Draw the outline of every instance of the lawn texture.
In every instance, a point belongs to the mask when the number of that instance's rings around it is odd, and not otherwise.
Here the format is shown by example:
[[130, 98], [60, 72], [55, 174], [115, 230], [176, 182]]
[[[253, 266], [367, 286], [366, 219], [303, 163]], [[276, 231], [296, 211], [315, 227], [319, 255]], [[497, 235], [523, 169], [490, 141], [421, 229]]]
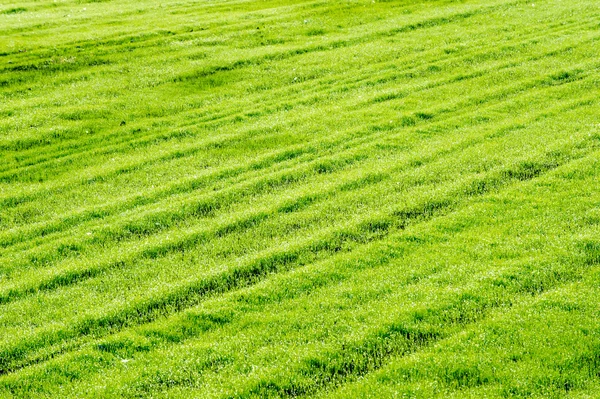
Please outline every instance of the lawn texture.
[[347, 0], [343, 1], [227, 0], [10, 0], [0, 4], [0, 398], [599, 398], [600, 394], [600, 7], [596, 0]]

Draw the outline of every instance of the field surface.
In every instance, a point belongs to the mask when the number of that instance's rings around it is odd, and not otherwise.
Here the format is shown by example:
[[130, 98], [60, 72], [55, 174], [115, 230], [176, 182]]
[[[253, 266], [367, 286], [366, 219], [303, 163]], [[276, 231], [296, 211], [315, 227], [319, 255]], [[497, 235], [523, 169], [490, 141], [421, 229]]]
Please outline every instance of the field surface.
[[0, 398], [268, 398], [291, 397], [356, 398], [600, 398], [600, 5], [597, 0], [295, 0], [7, 0], [0, 5]]

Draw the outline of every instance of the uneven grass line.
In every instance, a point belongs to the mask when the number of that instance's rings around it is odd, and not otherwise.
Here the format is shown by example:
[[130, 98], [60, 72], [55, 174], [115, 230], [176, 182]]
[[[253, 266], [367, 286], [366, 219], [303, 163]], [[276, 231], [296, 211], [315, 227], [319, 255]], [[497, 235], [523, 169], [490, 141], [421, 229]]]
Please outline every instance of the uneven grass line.
[[[444, 25], [475, 16], [489, 13], [522, 3], [524, 1], [520, 0], [509, 3], [500, 3], [493, 6], [475, 7], [475, 10], [454, 14], [449, 17], [426, 18], [420, 22], [409, 23], [404, 26], [373, 33], [371, 33], [348, 40], [343, 40], [331, 41], [325, 45], [307, 46], [266, 55], [261, 57], [255, 57], [244, 60], [240, 60], [225, 66], [216, 66], [208, 67], [196, 76], [203, 77], [222, 71], [229, 71], [244, 67], [253, 66], [263, 61], [274, 60], [281, 60], [298, 55], [336, 48], [345, 47], [373, 40], [379, 37], [393, 36], [402, 33]], [[122, 42], [128, 38], [118, 38]], [[33, 78], [40, 75], [32, 74]]]
[[[214, 203], [213, 202], [217, 203], [220, 201], [214, 201], [210, 199], [206, 199], [208, 200], [201, 200], [201, 201], [186, 205], [186, 210], [189, 205], [189, 209], [193, 210], [196, 209], [205, 209], [208, 213], [212, 213], [211, 212], [209, 208], [211, 208], [210, 204]], [[135, 230], [138, 230], [139, 228], [140, 227], [136, 228], [135, 225], [131, 225]], [[202, 216], [202, 214], [207, 213], [203, 211], [201, 211], [199, 216]], [[126, 226], [130, 226], [131, 221], [130, 223], [129, 221], [126, 225]], [[191, 213], [195, 215], [195, 211]], [[275, 178], [276, 181], [280, 178]], [[96, 239], [94, 239], [94, 241], [99, 241]], [[286, 178], [286, 180], [290, 180], [288, 179]], [[259, 183], [259, 185], [261, 184], [263, 183]], [[273, 184], [269, 184], [267, 185], [271, 185]], [[254, 189], [251, 191], [255, 191]], [[144, 224], [143, 222], [142, 220], [142, 224]], [[127, 228], [130, 230], [132, 229]], [[152, 215], [151, 218], [153, 218]], [[76, 245], [78, 244], [73, 244]]]
[[[559, 302], [557, 293], [569, 296], [575, 291], [579, 291], [584, 287], [575, 284], [587, 281], [594, 280], [597, 275], [597, 269], [593, 268], [578, 259], [577, 264], [555, 270], [545, 271], [542, 278], [532, 277], [531, 270], [516, 276], [513, 272], [498, 276], [498, 281], [504, 282], [511, 281], [511, 286], [501, 288], [522, 294], [511, 300], [511, 306], [506, 315], [498, 309], [490, 309], [492, 314], [482, 321], [492, 318], [497, 322], [499, 316], [501, 321], [515, 323], [510, 317], [522, 317], [528, 311], [536, 313], [540, 311], [539, 307], [542, 298], [554, 297], [553, 303], [558, 307], [563, 306], [563, 310], [573, 310], [574, 305]], [[535, 395], [530, 388], [521, 389], [517, 386], [507, 387], [506, 377], [494, 370], [480, 373], [481, 364], [471, 363], [472, 368], [464, 367], [464, 360], [457, 356], [456, 362], [460, 365], [455, 368], [448, 365], [448, 359], [445, 359], [445, 367], [433, 371], [430, 364], [428, 369], [414, 370], [414, 365], [426, 356], [433, 353], [424, 353], [418, 360], [407, 360], [407, 364], [402, 362], [403, 356], [395, 357], [391, 370], [400, 365], [404, 375], [403, 383], [408, 385], [432, 380], [449, 389], [444, 391], [448, 395], [452, 392], [454, 397], [467, 397], [478, 397], [477, 391], [483, 388], [484, 393], [486, 386], [499, 385], [503, 387], [498, 397], [531, 396]], [[592, 351], [579, 355], [572, 347], [566, 358], [556, 354], [552, 355], [563, 366], [562, 370], [573, 367], [582, 371], [591, 379], [583, 383], [588, 384], [599, 377], [598, 348], [596, 340], [591, 341]], [[574, 385], [569, 373], [561, 374], [559, 378], [550, 376], [548, 381], [547, 375], [537, 381], [539, 387], [546, 387], [556, 384], [558, 393], [557, 398], [573, 390], [573, 385], [581, 389], [581, 381]], [[473, 333], [481, 333], [480, 323], [465, 326], [462, 337], [468, 336]], [[518, 356], [514, 356], [504, 361], [512, 363], [509, 367], [519, 370], [519, 363], [527, 361]], [[442, 345], [444, 341], [449, 342], [457, 334], [453, 334], [435, 343]], [[515, 291], [516, 286], [523, 283], [533, 285]], [[549, 318], [542, 323], [553, 324], [557, 321]], [[551, 397], [546, 392], [542, 391], [539, 397]], [[343, 388], [343, 383], [333, 388]], [[484, 330], [490, 326], [484, 324]], [[536, 337], [543, 336], [541, 332]], [[491, 289], [498, 289], [497, 285]], [[585, 330], [588, 326], [583, 327], [579, 326]], [[475, 395], [469, 390], [474, 390]], [[527, 350], [525, 345], [522, 349]], [[383, 377], [380, 375], [372, 377]], [[569, 355], [574, 355], [572, 359]]]
[[[335, 24], [335, 12], [359, 12], [363, 0], [348, 7], [318, 1], [287, 7], [236, 0], [222, 4], [226, 17], [215, 18], [201, 38], [216, 37], [208, 60], [188, 58], [206, 47], [178, 52], [167, 31], [137, 34], [128, 25], [115, 35], [114, 48], [127, 53], [102, 66], [50, 67], [47, 96], [39, 79], [35, 91], [18, 93], [15, 86], [6, 87], [8, 103], [25, 108], [14, 116], [0, 105], [2, 145], [32, 145], [19, 165], [18, 149], [5, 155], [16, 162], [0, 167], [0, 224], [12, 228], [0, 234], [0, 309], [0, 323], [7, 328], [0, 338], [0, 392], [9, 396], [80, 395], [77, 388], [107, 396], [183, 396], [188, 388], [207, 396], [221, 386], [235, 397], [318, 396], [369, 374], [397, 358], [402, 359], [451, 338], [515, 303], [577, 279], [600, 261], [598, 240], [575, 229], [599, 221], [593, 190], [576, 188], [593, 182], [592, 169], [581, 166], [597, 159], [600, 134], [594, 123], [599, 65], [592, 52], [598, 42], [596, 11], [589, 0], [569, 6], [553, 0], [534, 9], [526, 1], [486, 4], [480, 0], [465, 2], [378, 4], [331, 30], [335, 34], [304, 38], [302, 18], [323, 18]], [[75, 135], [94, 119], [67, 120], [78, 111], [56, 99], [73, 98], [62, 82], [74, 82], [89, 72], [95, 85], [117, 85], [135, 74], [110, 77], [136, 58], [150, 62], [138, 69], [141, 84], [119, 99], [97, 98], [105, 106], [121, 107], [154, 127], [131, 134], [99, 120], [98, 137]], [[385, 269], [333, 275], [337, 260], [364, 262], [360, 254], [393, 245], [396, 239], [415, 270]], [[261, 49], [249, 29], [261, 20], [289, 26], [280, 44]], [[188, 13], [216, 15], [190, 0], [163, 12], [174, 25], [187, 26]], [[306, 296], [276, 284], [308, 271], [332, 276], [313, 286], [304, 280]], [[100, 5], [106, 23], [91, 22], [95, 28], [141, 20], [130, 0], [123, 18]], [[130, 336], [152, 344], [131, 350], [145, 362], [122, 364], [120, 344]], [[86, 22], [79, 18], [76, 29], [47, 29], [39, 22], [40, 31], [57, 33], [57, 42], [66, 49]], [[568, 191], [588, 195], [576, 204], [561, 195], [527, 206], [535, 194]], [[494, 50], [485, 51], [483, 28], [468, 25], [491, 20]], [[170, 94], [187, 89], [196, 96], [189, 108], [167, 98]], [[104, 92], [83, 81], [72, 86], [74, 93], [102, 96]], [[592, 375], [597, 370], [596, 347], [579, 359]], [[470, 374], [444, 375], [441, 385], [472, 383]], [[25, 43], [27, 35], [43, 49], [41, 33], [22, 29], [14, 42]], [[120, 156], [111, 171], [95, 166], [114, 153]], [[33, 54], [16, 57], [17, 69], [35, 65]], [[286, 68], [298, 65], [301, 84], [290, 84]], [[48, 136], [52, 112], [65, 135]], [[509, 240], [489, 240], [487, 221]], [[396, 52], [376, 48], [415, 45], [413, 53]], [[158, 7], [151, 9], [148, 20], [164, 27]], [[197, 167], [206, 167], [201, 177], [178, 181]], [[261, 319], [270, 317], [285, 322], [273, 328]], [[105, 153], [95, 152], [101, 137], [107, 137]], [[12, 71], [16, 81], [37, 71]], [[63, 169], [51, 154], [73, 161]], [[464, 250], [454, 232], [476, 247]], [[353, 55], [376, 61], [366, 69]], [[407, 11], [433, 10], [430, 15], [401, 15]], [[86, 173], [103, 184], [85, 186]], [[161, 56], [152, 57], [152, 48], [168, 47]], [[234, 305], [246, 294], [256, 303]], [[34, 26], [36, 14], [26, 14], [26, 26]], [[154, 92], [157, 96], [136, 109], [136, 104]], [[429, 232], [436, 243], [421, 249]], [[558, 233], [548, 244], [542, 231]], [[148, 181], [170, 185], [150, 190]], [[214, 79], [224, 86], [211, 87], [204, 81]], [[556, 23], [563, 17], [570, 21], [565, 28]], [[418, 256], [408, 250], [414, 238]], [[220, 306], [233, 310], [220, 318]], [[177, 38], [193, 37], [180, 29]], [[474, 384], [488, 384], [473, 374]], [[156, 341], [146, 334], [158, 329]], [[446, 248], [452, 254], [435, 259]], [[576, 359], [563, 370], [575, 370]], [[264, 79], [263, 71], [280, 79]], [[460, 262], [461, 253], [474, 263]], [[264, 129], [273, 120], [278, 129]], [[100, 386], [109, 380], [118, 388]], [[443, 266], [456, 260], [455, 270]], [[493, 265], [485, 271], [481, 259]], [[141, 44], [124, 41], [139, 37]]]
[[[97, 337], [135, 325], [143, 324], [171, 314], [176, 313], [202, 302], [206, 296], [222, 293], [254, 284], [262, 280], [270, 273], [279, 273], [306, 265], [338, 251], [344, 245], [352, 243], [361, 244], [383, 239], [393, 231], [406, 228], [408, 224], [420, 223], [452, 211], [461, 204], [460, 197], [466, 192], [473, 196], [486, 194], [490, 189], [472, 191], [472, 183], [440, 198], [418, 205], [410, 209], [400, 209], [382, 217], [370, 217], [350, 227], [321, 236], [316, 240], [310, 239], [281, 251], [271, 250], [246, 264], [165, 293], [154, 298], [149, 298], [132, 305], [116, 314], [83, 320], [68, 330], [64, 329], [40, 336], [34, 341], [28, 341], [12, 349], [6, 348], [1, 352], [0, 374], [7, 374], [28, 366], [41, 360], [27, 359], [27, 355], [38, 349], [86, 335]], [[500, 173], [504, 180], [491, 179], [496, 190], [511, 183], [533, 179], [566, 163], [552, 158], [536, 163], [524, 163]]]
[[[468, 289], [454, 296], [455, 302], [445, 303], [441, 306], [428, 308], [427, 316], [420, 318], [418, 322], [404, 318], [395, 323], [382, 327], [357, 341], [346, 343], [334, 351], [328, 351], [302, 360], [300, 366], [291, 370], [286, 370], [285, 375], [268, 377], [260, 381], [249, 388], [233, 396], [238, 399], [261, 397], [305, 397], [329, 389], [335, 389], [381, 368], [393, 357], [397, 359], [412, 354], [436, 343], [450, 338], [486, 319], [491, 312], [502, 307], [512, 307], [517, 302], [530, 301], [548, 291], [582, 279], [578, 273], [560, 279], [548, 272], [538, 282], [544, 289], [529, 293], [517, 293], [516, 298], [512, 296], [515, 292], [498, 293], [498, 298], [492, 302], [478, 301], [477, 289]], [[178, 380], [162, 386], [163, 390], [172, 389], [178, 385]], [[442, 320], [438, 319], [448, 310], [453, 310]], [[440, 325], [451, 329], [450, 333], [442, 331]], [[153, 384], [152, 389], [158, 388]]]
[[409, 23], [403, 26], [378, 32], [372, 33], [352, 39], [332, 41], [327, 43], [288, 50], [284, 52], [278, 53], [242, 60], [238, 60], [228, 65], [220, 65], [206, 68], [203, 70], [195, 73], [186, 79], [195, 79], [209, 76], [222, 71], [231, 71], [236, 69], [259, 65], [264, 61], [275, 60], [283, 60], [297, 55], [330, 50], [333, 48], [337, 49], [343, 47], [347, 47], [361, 43], [373, 41], [377, 38], [391, 36], [420, 29], [425, 29], [448, 24], [475, 16], [489, 13], [522, 3], [522, 0], [518, 0], [511, 3], [502, 3], [491, 6], [480, 7], [475, 10], [471, 11], [455, 13], [449, 17], [445, 17], [427, 18], [421, 21], [414, 23]]
[[[105, 214], [104, 210], [103, 212], [100, 213]], [[21, 236], [19, 239], [20, 239], [23, 237]], [[42, 232], [44, 231], [43, 229]], [[479, 102], [481, 102], [480, 100]], [[187, 186], [187, 183], [186, 184]]]
[[[183, 154], [177, 154], [177, 156], [181, 156]], [[461, 78], [464, 79], [464, 77]], [[17, 202], [19, 202], [18, 200]]]
[[[135, 30], [126, 33], [122, 32], [114, 32], [108, 28], [100, 40], [70, 41], [57, 46], [55, 50], [63, 52], [59, 55], [67, 53], [73, 47], [88, 49], [94, 49], [98, 46], [107, 47], [109, 51], [118, 53], [122, 47], [131, 48], [154, 48], [163, 37], [175, 35], [182, 36], [189, 35], [189, 30], [174, 27], [175, 31], [158, 30], [141, 33]], [[236, 2], [229, 2], [230, 6], [223, 7], [223, 9], [214, 6], [208, 7], [199, 7], [196, 2], [192, 9], [188, 9], [186, 13], [202, 10], [203, 15], [212, 22], [212, 26], [219, 26], [220, 32], [235, 33], [254, 28], [254, 24], [243, 21], [240, 22], [239, 14], [232, 14], [231, 5]], [[275, 13], [272, 18], [263, 17], [260, 21], [274, 21], [282, 19], [289, 19], [300, 14], [306, 8], [311, 8], [310, 2], [297, 5], [278, 6], [279, 12]], [[138, 15], [138, 10], [125, 11], [121, 10], [118, 14], [121, 20]], [[41, 57], [48, 51], [42, 46], [36, 52], [26, 53], [34, 60]], [[38, 28], [43, 27], [47, 29], [53, 27], [60, 32], [64, 26], [60, 24], [51, 24], [46, 21], [44, 25], [37, 25]], [[87, 25], [90, 20], [79, 20], [80, 25]], [[14, 53], [6, 53], [6, 55], [23, 55], [18, 52]], [[154, 20], [162, 20], [163, 16], [156, 16]], [[21, 28], [16, 28], [14, 33], [20, 33]], [[146, 13], [145, 18], [152, 17]], [[173, 5], [181, 6], [180, 2]], [[288, 11], [285, 15], [281, 10]], [[195, 33], [201, 33], [205, 28]], [[330, 8], [323, 7], [322, 11]], [[12, 31], [3, 31], [7, 34]], [[211, 31], [207, 30], [207, 36]], [[149, 19], [148, 24], [152, 25]], [[228, 16], [223, 18], [224, 14]]]
[[[428, 26], [432, 24], [423, 23], [425, 24], [416, 24], [419, 25], [425, 25], [423, 26], [427, 25]], [[117, 137], [123, 137], [122, 135], [118, 134], [117, 133]], [[132, 136], [130, 135], [126, 136], [128, 137]], [[409, 27], [412, 26], [414, 25], [409, 25]], [[230, 70], [226, 68], [224, 68], [227, 70]], [[431, 25], [434, 26], [435, 26], [435, 24]], [[363, 41], [359, 42], [362, 43], [362, 42]], [[412, 29], [407, 29], [410, 30]], [[331, 49], [326, 49], [329, 50]], [[7, 176], [3, 177], [4, 178]], [[218, 71], [220, 71], [219, 69]]]
[[[380, 368], [392, 356], [400, 356], [412, 353], [441, 340], [453, 336], [486, 317], [495, 308], [512, 304], [516, 300], [511, 296], [516, 294], [529, 299], [562, 284], [577, 280], [580, 276], [571, 270], [566, 275], [562, 269], [557, 274], [549, 271], [535, 281], [535, 286], [544, 288], [531, 290], [515, 284], [522, 279], [510, 279], [515, 283], [506, 294], [504, 292], [492, 302], [478, 301], [477, 290], [471, 287], [454, 295], [454, 301], [446, 302], [429, 311], [427, 316], [433, 320], [420, 318], [418, 324], [401, 320], [373, 331], [360, 340], [346, 343], [338, 351], [330, 351], [302, 360], [300, 368], [292, 369], [297, 375], [290, 377], [264, 379], [236, 397], [245, 397], [251, 394], [259, 394], [263, 398], [269, 392], [276, 395], [304, 395], [342, 384]], [[190, 382], [170, 375], [163, 383], [155, 381], [136, 380], [135, 392], [161, 392]], [[193, 331], [200, 334], [212, 329], [234, 322], [232, 318], [224, 319], [207, 319], [207, 323], [190, 331], [193, 335], [182, 338], [198, 337]], [[111, 344], [95, 341], [99, 351], [111, 352]], [[262, 298], [263, 293], [254, 291], [250, 294], [245, 294], [244, 298], [251, 302], [253, 297]], [[439, 324], [454, 326], [450, 334], [439, 330]], [[371, 255], [370, 260], [375, 259], [375, 263], [381, 266], [389, 261]], [[166, 334], [165, 338], [169, 346], [183, 343], [180, 339], [173, 341]], [[295, 295], [287, 295], [287, 290], [282, 292], [284, 299], [293, 299]], [[416, 285], [431, 275], [424, 275], [411, 285]], [[280, 297], [270, 288], [263, 288], [276, 297]], [[205, 368], [195, 368], [194, 373], [201, 373]], [[334, 278], [335, 282], [340, 283], [339, 278]], [[70, 353], [61, 353], [66, 357]], [[318, 288], [311, 285], [311, 290]], [[152, 332], [152, 337], [158, 337]], [[208, 370], [211, 364], [206, 364]], [[235, 301], [231, 306], [236, 306]]]
[[[184, 203], [171, 206], [168, 210], [156, 209], [140, 218], [114, 222], [118, 224], [95, 231], [94, 237], [86, 240], [90, 246], [100, 246], [105, 247], [107, 243], [126, 241], [135, 238], [146, 237], [177, 226], [180, 221], [201, 220], [207, 218], [214, 218], [217, 211], [227, 209], [232, 204], [241, 202], [246, 197], [252, 197], [290, 187], [302, 182], [306, 182], [311, 176], [345, 170], [354, 164], [363, 161], [367, 155], [354, 152], [325, 164], [318, 162], [314, 162], [308, 165], [302, 165], [297, 170], [280, 172], [247, 183], [240, 189], [226, 189], [214, 195], [203, 196]], [[55, 248], [51, 248], [49, 252], [34, 253], [25, 263], [30, 265], [31, 259], [36, 258], [36, 262], [46, 266], [56, 256], [54, 252]], [[218, 227], [214, 231], [206, 230], [209, 235], [223, 236], [228, 231], [237, 231], [231, 227], [240, 224], [245, 224], [244, 220], [240, 220]], [[276, 213], [279, 208], [284, 212], [291, 212], [295, 208], [290, 208], [290, 200], [286, 199], [281, 204], [271, 207], [268, 213]], [[311, 203], [317, 199], [334, 194], [336, 190], [330, 192], [314, 193]], [[263, 214], [262, 211], [257, 215], [246, 217], [246, 220], [262, 219], [259, 215]], [[306, 200], [303, 193], [300, 197], [294, 198], [291, 202]], [[358, 189], [362, 187], [360, 179], [357, 183], [353, 180], [354, 188]], [[81, 246], [81, 241], [72, 242], [67, 245]], [[332, 170], [321, 170], [326, 167]], [[373, 179], [367, 182], [375, 182]]]
[[[231, 188], [243, 183], [247, 184], [240, 191], [248, 188], [247, 180], [268, 172], [277, 173], [282, 163], [297, 159], [301, 159], [307, 155], [315, 152], [315, 148], [311, 146], [295, 146], [295, 148], [289, 148], [274, 151], [256, 160], [249, 162], [243, 166], [224, 168], [208, 174], [181, 182], [177, 182], [166, 188], [160, 188], [146, 196], [138, 194], [120, 201], [116, 204], [110, 204], [100, 207], [96, 207], [60, 217], [40, 225], [27, 226], [23, 229], [10, 229], [0, 236], [0, 246], [6, 248], [15, 243], [24, 243], [31, 239], [35, 239], [40, 236], [47, 237], [52, 233], [61, 232], [82, 222], [99, 218], [103, 219], [132, 209], [155, 203], [161, 199], [167, 199], [178, 194], [192, 193], [206, 187], [212, 183], [218, 182], [226, 183], [233, 179]], [[266, 176], [261, 180], [266, 181], [273, 178]], [[219, 190], [213, 194], [217, 195], [223, 190]]]
[[[164, 35], [171, 35], [167, 32], [156, 32], [150, 36], [155, 36], [160, 33]], [[128, 38], [124, 38], [120, 37], [118, 41], [124, 42], [128, 42]], [[70, 47], [74, 46], [78, 44], [77, 42], [73, 43], [68, 44]], [[231, 30], [237, 31], [241, 30], [239, 29], [234, 26]], [[254, 24], [247, 25], [249, 23], [245, 23], [249, 28], [252, 25], [252, 29]], [[94, 43], [94, 47], [97, 47], [99, 43], [95, 42]], [[149, 45], [148, 47], [152, 48], [152, 44], [153, 45], [157, 43], [151, 43], [150, 47]], [[81, 43], [79, 43], [79, 47], [82, 47]], [[251, 29], [247, 29], [248, 31], [252, 31]], [[114, 51], [110, 52], [114, 54]], [[287, 18], [285, 19], [290, 19], [288, 18]], [[147, 35], [146, 35], [144, 36], [149, 36]], [[54, 55], [54, 53], [51, 54]]]
[[[266, 219], [271, 215], [275, 214], [284, 208], [279, 209], [282, 205], [277, 205], [270, 210], [262, 211], [255, 215], [248, 216], [244, 216], [244, 219], [233, 223], [233, 225], [237, 225], [241, 222], [241, 225], [256, 226], [258, 222], [267, 220]], [[214, 208], [211, 204], [219, 202], [209, 197], [208, 199], [200, 201], [196, 203], [186, 205], [186, 209], [197, 210], [201, 213], [196, 216], [201, 216], [207, 212], [206, 216], [210, 216], [210, 211]], [[459, 143], [456, 145], [439, 151], [435, 154], [431, 155], [429, 161], [437, 159], [441, 156], [445, 156], [446, 157], [457, 151], [464, 149], [464, 144]], [[189, 242], [193, 243], [196, 242], [197, 237], [203, 237], [206, 239], [223, 228], [227, 230], [231, 228], [226, 225], [222, 227], [218, 227], [212, 232], [204, 230], [200, 230], [197, 232], [190, 235]], [[301, 179], [301, 175], [298, 176], [290, 181], [290, 178], [285, 175], [281, 175], [281, 177], [276, 177], [272, 180], [276, 182], [283, 182], [286, 186], [295, 180]], [[79, 279], [75, 279], [71, 272], [66, 272], [66, 276], [58, 276], [52, 277], [49, 281], [56, 279], [60, 281], [68, 281], [75, 280], [79, 281]], [[126, 230], [129, 231], [133, 228], [133, 232], [142, 229], [145, 224], [153, 225], [153, 223], [142, 223], [142, 225], [131, 224], [131, 222], [127, 222], [126, 226]], [[355, 185], [354, 189], [362, 187], [363, 182], [357, 182], [360, 184], [349, 182], [345, 182], [343, 190], [350, 188]], [[9, 298], [16, 298], [21, 297], [14, 292], [9, 294], [6, 290], [2, 302], [9, 301]], [[560, 112], [564, 109], [572, 108], [575, 103], [565, 106], [567, 107], [558, 106], [554, 109], [554, 113]], [[384, 171], [387, 172], [400, 171], [408, 165], [401, 165]], [[180, 244], [174, 243], [173, 245], [176, 250], [182, 244], [186, 249], [190, 246], [184, 243], [188, 241], [188, 239], [184, 239]], [[134, 243], [134, 247], [126, 252], [130, 253], [139, 253], [138, 244]], [[57, 252], [49, 256], [53, 257], [57, 256], [61, 257], [62, 253], [61, 249], [63, 245], [62, 243]], [[25, 289], [25, 291], [31, 293], [41, 288], [36, 286]], [[330, 198], [331, 195], [324, 194], [325, 196], [318, 197], [313, 198], [312, 203], [316, 200]], [[467, 138], [465, 144], [472, 145], [479, 141], [484, 140], [484, 137], [474, 142]], [[77, 271], [76, 275], [82, 274], [82, 276], [88, 276], [89, 271]], [[108, 263], [115, 265], [113, 267], [122, 266], [122, 262], [118, 261]], [[258, 187], [271, 187], [272, 184], [265, 185], [264, 183], [258, 183]], [[293, 201], [305, 201], [302, 194], [301, 197], [293, 199]], [[56, 283], [50, 283], [47, 285], [44, 284], [45, 287], [56, 287]], [[110, 238], [110, 236], [114, 234], [113, 228], [108, 231], [110, 234], [104, 238]], [[44, 255], [42, 254], [35, 255], [36, 259], [44, 259]], [[70, 242], [67, 246], [75, 245], [76, 246], [81, 246], [76, 242]], [[170, 253], [170, 251], [165, 252], [161, 250], [157, 252], [164, 255]], [[421, 158], [419, 163], [428, 162], [428, 159]], [[102, 241], [97, 238], [89, 239], [94, 242]], [[380, 179], [375, 179], [372, 183], [379, 183]], [[533, 120], [542, 116], [542, 115], [534, 117]], [[118, 233], [115, 237], [122, 237]], [[543, 116], [547, 116], [548, 114], [544, 112]], [[249, 225], [245, 222], [243, 220], [249, 221]], [[100, 270], [104, 270], [104, 267], [100, 267]], [[22, 289], [17, 289], [18, 293]], [[14, 260], [10, 262], [14, 264]], [[316, 167], [311, 169], [316, 170]], [[120, 229], [117, 229], [117, 234]], [[579, 103], [586, 103], [580, 101]], [[319, 165], [316, 163], [315, 167]], [[253, 188], [252, 191], [256, 191]], [[96, 273], [92, 274], [96, 276]], [[308, 169], [310, 172], [311, 168]]]
[[[242, 219], [221, 227], [217, 227], [213, 232], [202, 230], [192, 233], [182, 240], [170, 240], [168, 244], [164, 245], [145, 247], [142, 251], [135, 243], [129, 253], [139, 255], [132, 255], [132, 259], [123, 259], [118, 256], [107, 263], [101, 263], [92, 267], [93, 271], [87, 269], [88, 265], [83, 269], [77, 268], [60, 272], [57, 276], [50, 277], [37, 285], [26, 287], [8, 289], [3, 296], [2, 302], [6, 303], [41, 290], [53, 289], [80, 281], [94, 276], [103, 271], [113, 268], [118, 268], [126, 266], [138, 256], [144, 257], [149, 256], [153, 258], [164, 256], [175, 251], [179, 251], [183, 248], [190, 248], [197, 244], [199, 239], [202, 242], [209, 240], [211, 236], [216, 237], [220, 236], [225, 232], [239, 232], [240, 226], [247, 226], [242, 229], [254, 227], [266, 220], [275, 213], [285, 211], [284, 207], [247, 216]], [[474, 191], [481, 192], [485, 190], [493, 189], [494, 181], [481, 180], [471, 183], [474, 185], [467, 192]], [[536, 165], [529, 165], [532, 173], [536, 173]], [[518, 176], [520, 172], [515, 172], [513, 177]], [[305, 201], [302, 197], [296, 201]], [[363, 184], [359, 182], [359, 188]], [[351, 187], [353, 183], [349, 183]]]
[[[411, 353], [433, 343], [451, 336], [485, 317], [489, 312], [499, 305], [514, 303], [513, 294], [522, 295], [529, 299], [558, 285], [577, 280], [579, 276], [577, 271], [559, 269], [556, 273], [549, 270], [532, 283], [531, 289], [519, 285], [530, 277], [526, 272], [522, 278], [515, 279], [513, 274], [508, 276], [515, 285], [508, 287], [502, 287], [502, 293], [505, 299], [500, 298], [493, 302], [477, 302], [477, 306], [471, 306], [477, 297], [477, 290], [471, 288], [456, 295], [456, 302], [445, 303], [439, 312], [431, 311], [427, 314], [434, 318], [439, 314], [444, 315], [443, 324], [455, 325], [462, 328], [449, 335], [431, 328], [426, 323], [436, 326], [441, 325], [438, 320], [422, 320], [424, 327], [399, 322], [391, 324], [368, 335], [363, 339], [343, 345], [340, 351], [329, 351], [315, 357], [307, 358], [298, 369], [293, 369], [297, 376], [262, 380], [239, 397], [245, 397], [248, 392], [255, 394], [259, 392], [262, 398], [269, 392], [279, 395], [290, 394], [303, 395], [341, 384], [354, 379], [378, 368], [384, 364], [390, 356], [400, 356]], [[156, 391], [175, 387], [186, 382], [170, 377], [164, 384], [156, 381], [148, 382], [141, 380], [136, 383], [136, 392]], [[219, 328], [234, 321], [232, 318], [214, 320], [207, 328]], [[412, 340], [403, 333], [396, 337], [397, 327], [404, 331], [410, 331], [417, 341], [424, 344], [414, 346]], [[109, 343], [105, 344], [100, 343], [96, 345], [103, 351], [111, 351]], [[420, 332], [435, 333], [424, 340], [417, 338]], [[195, 331], [201, 333], [206, 332], [205, 327], [198, 327]], [[277, 294], [272, 292], [271, 288], [263, 288], [277, 298]], [[252, 291], [258, 298], [262, 298], [262, 293]], [[253, 297], [244, 295], [246, 299], [251, 302]], [[176, 342], [180, 344], [182, 340], [170, 341], [165, 337], [170, 343]], [[196, 374], [204, 369], [195, 369]], [[504, 288], [510, 289], [505, 295]], [[293, 298], [287, 295], [282, 295], [287, 298]], [[405, 338], [409, 341], [406, 347]], [[583, 263], [590, 262], [584, 259]], [[451, 311], [447, 313], [444, 309]]]
[[121, 137], [122, 137], [122, 135], [118, 135]]
[[[373, 256], [369, 256], [369, 265], [373, 262], [376, 264], [386, 263], [382, 259], [386, 257], [384, 254], [378, 254], [381, 255], [377, 257]], [[284, 289], [281, 293], [283, 296], [291, 298], [295, 297], [294, 295], [290, 296], [290, 292]], [[107, 348], [107, 351], [109, 346], [102, 343], [98, 343], [99, 347]], [[252, 301], [253, 296], [244, 296], [248, 301]], [[275, 290], [281, 290], [284, 288], [280, 286], [275, 286]], [[361, 258], [360, 263], [366, 262], [365, 258]], [[311, 289], [315, 289], [317, 287], [311, 284]], [[365, 265], [364, 268], [368, 267], [370, 266]], [[262, 295], [252, 292], [256, 295]], [[68, 355], [68, 353], [64, 353], [64, 355]], [[153, 336], [156, 335], [152, 332]]]

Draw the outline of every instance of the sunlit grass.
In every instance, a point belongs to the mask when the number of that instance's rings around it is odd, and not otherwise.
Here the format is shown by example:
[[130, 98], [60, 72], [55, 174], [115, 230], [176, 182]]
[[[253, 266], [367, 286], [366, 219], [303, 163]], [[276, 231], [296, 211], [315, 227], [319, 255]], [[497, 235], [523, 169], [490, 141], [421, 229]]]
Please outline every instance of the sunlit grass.
[[600, 261], [599, 122], [598, 6], [592, 1], [365, 1], [73, 1], [4, 3], [0, 12], [0, 397], [443, 397], [594, 397], [600, 371], [600, 332], [594, 298]]

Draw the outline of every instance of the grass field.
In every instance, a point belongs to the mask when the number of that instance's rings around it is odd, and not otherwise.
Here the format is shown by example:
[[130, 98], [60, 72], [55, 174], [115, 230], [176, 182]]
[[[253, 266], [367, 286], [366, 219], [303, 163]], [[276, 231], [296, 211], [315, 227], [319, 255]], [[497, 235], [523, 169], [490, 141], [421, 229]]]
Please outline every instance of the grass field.
[[600, 398], [600, 6], [596, 0], [296, 0], [4, 0], [0, 7], [0, 398], [244, 398], [313, 397], [336, 398]]

